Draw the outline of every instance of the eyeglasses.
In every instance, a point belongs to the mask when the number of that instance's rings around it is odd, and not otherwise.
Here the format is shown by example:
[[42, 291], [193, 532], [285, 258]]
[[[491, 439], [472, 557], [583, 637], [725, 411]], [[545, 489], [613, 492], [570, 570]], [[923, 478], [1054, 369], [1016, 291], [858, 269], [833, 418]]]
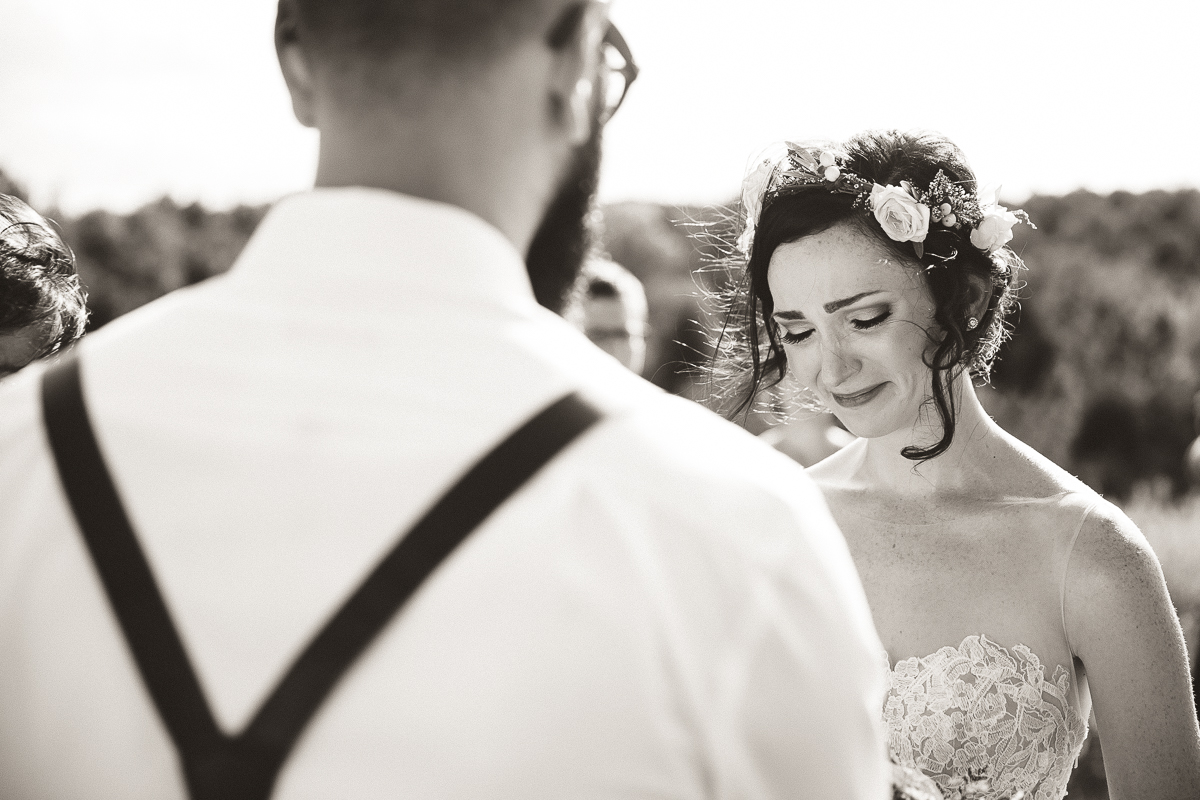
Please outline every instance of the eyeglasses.
[[602, 123], [607, 122], [616, 112], [623, 102], [631, 86], [639, 74], [639, 68], [633, 59], [631, 51], [623, 36], [615, 25], [610, 24], [603, 40], [605, 65], [604, 77], [605, 105], [601, 118]]
[[[639, 74], [639, 68], [635, 62], [628, 44], [618, 29], [610, 23], [602, 41], [601, 83], [604, 105], [600, 113], [600, 123], [604, 124], [611, 119], [623, 102], [630, 87]], [[546, 40], [549, 47], [556, 50], [564, 47], [583, 19], [589, 3], [583, 2], [568, 7], [550, 31]]]

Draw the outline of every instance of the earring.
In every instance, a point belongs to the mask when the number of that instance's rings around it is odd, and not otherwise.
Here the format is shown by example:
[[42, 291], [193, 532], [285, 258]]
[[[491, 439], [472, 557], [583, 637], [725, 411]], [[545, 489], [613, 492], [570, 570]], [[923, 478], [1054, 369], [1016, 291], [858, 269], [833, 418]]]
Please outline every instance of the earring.
[[972, 317], [968, 320], [967, 325], [968, 329], [971, 330], [975, 329], [978, 325], [978, 320], [974, 317]]

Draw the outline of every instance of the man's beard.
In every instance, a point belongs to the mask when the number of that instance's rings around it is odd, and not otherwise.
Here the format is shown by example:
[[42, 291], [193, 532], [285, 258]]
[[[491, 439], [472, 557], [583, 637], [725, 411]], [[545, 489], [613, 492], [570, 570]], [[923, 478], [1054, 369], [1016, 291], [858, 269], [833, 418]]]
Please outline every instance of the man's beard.
[[537, 302], [560, 314], [592, 244], [592, 232], [589, 221], [598, 184], [601, 155], [601, 126], [597, 121], [588, 140], [577, 148], [571, 164], [533, 238], [526, 257], [527, 269]]

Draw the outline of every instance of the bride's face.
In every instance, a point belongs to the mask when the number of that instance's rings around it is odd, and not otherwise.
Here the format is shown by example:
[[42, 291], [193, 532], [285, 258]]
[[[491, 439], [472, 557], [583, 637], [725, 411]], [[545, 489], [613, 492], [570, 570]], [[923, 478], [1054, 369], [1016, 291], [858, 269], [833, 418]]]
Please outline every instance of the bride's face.
[[774, 302], [774, 316], [793, 377], [815, 394], [855, 436], [874, 438], [913, 428], [920, 418], [922, 405], [930, 395], [932, 374], [924, 359], [933, 348], [928, 333], [934, 326], [934, 306], [930, 293], [915, 267], [888, 257], [880, 244], [848, 223], [776, 248], [769, 265], [768, 282]]

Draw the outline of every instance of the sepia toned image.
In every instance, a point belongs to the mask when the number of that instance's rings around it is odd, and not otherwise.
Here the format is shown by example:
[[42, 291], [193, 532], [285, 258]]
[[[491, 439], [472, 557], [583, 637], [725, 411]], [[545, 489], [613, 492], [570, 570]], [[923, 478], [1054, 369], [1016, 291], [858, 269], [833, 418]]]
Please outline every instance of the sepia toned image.
[[0, 790], [2, 800], [295, 800], [337, 798], [656, 798], [914, 800], [1183, 800], [1200, 794], [1200, 150], [1197, 146], [1200, 6], [1171, 0], [1124, 4], [742, 0], [3, 0], [0, 33]]

